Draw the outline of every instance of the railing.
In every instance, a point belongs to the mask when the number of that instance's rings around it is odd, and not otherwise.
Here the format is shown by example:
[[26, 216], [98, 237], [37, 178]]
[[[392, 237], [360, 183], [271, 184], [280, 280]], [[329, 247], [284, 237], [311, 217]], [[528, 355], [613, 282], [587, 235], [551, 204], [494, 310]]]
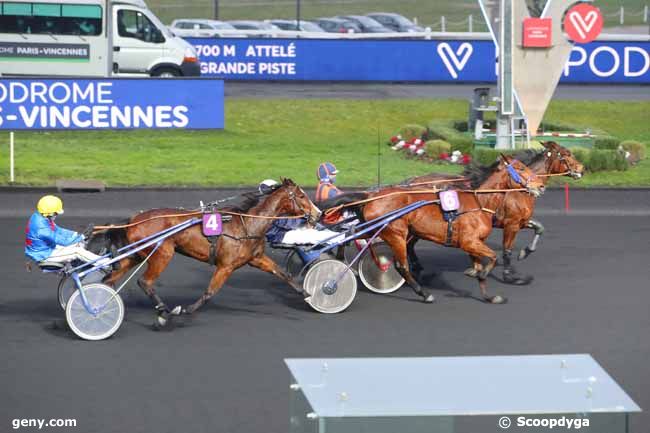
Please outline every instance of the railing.
[[[226, 38], [233, 37], [237, 38], [246, 37], [277, 38], [291, 39], [294, 38], [317, 39], [371, 40], [376, 39], [380, 40], [391, 39], [456, 40], [492, 40], [491, 35], [487, 32], [433, 32], [428, 26], [424, 32], [419, 32], [399, 33], [395, 32], [385, 33], [338, 33], [270, 30], [214, 30], [214, 37]], [[604, 33], [599, 36], [598, 40], [603, 41], [617, 41], [640, 42], [650, 41], [650, 35], [638, 34], [610, 34]], [[186, 37], [206, 37], [204, 36], [191, 36], [188, 34], [179, 34], [179, 36]]]

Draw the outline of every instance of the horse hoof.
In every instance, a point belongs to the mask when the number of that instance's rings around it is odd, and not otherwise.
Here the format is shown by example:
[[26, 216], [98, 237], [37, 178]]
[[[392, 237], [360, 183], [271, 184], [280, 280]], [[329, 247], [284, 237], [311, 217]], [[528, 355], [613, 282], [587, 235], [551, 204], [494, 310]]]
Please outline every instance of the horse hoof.
[[154, 322], [154, 329], [157, 330], [161, 330], [165, 328], [168, 324], [169, 323], [169, 319], [163, 315], [162, 314], [157, 316]]
[[464, 273], [465, 275], [473, 278], [477, 276], [478, 272], [475, 268], [469, 268], [464, 271]]
[[518, 260], [521, 261], [527, 258], [532, 252], [530, 249], [526, 248], [519, 251]]
[[504, 273], [503, 278], [504, 283], [512, 285], [527, 285], [531, 283], [533, 281], [534, 277], [529, 275], [523, 276], [518, 276], [510, 274], [505, 274]]
[[180, 315], [181, 314], [183, 310], [181, 306], [179, 305], [172, 309], [169, 314], [176, 316]]
[[499, 295], [497, 295], [488, 299], [488, 301], [492, 304], [503, 304], [507, 303], [507, 298], [503, 297]]
[[431, 294], [430, 294], [424, 298], [423, 301], [425, 303], [433, 303], [435, 299], [433, 295]]

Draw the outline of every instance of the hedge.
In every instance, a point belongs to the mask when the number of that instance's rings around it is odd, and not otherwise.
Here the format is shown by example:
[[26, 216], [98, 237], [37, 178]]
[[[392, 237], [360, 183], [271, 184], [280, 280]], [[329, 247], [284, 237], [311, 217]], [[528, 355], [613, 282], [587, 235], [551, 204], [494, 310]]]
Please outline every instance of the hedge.
[[471, 135], [458, 131], [454, 126], [454, 122], [448, 122], [432, 121], [428, 123], [429, 135], [428, 139], [440, 139], [446, 141], [451, 144], [451, 152], [458, 150], [463, 154], [471, 154], [474, 148], [474, 144]]
[[437, 139], [435, 140], [430, 140], [425, 143], [425, 148], [426, 154], [430, 157], [434, 158], [438, 158], [442, 153], [451, 154], [451, 144], [443, 140]]
[[631, 140], [627, 140], [620, 143], [620, 147], [625, 151], [630, 152], [630, 163], [636, 163], [646, 158], [646, 148], [645, 144], [640, 142]]
[[407, 141], [413, 138], [419, 138], [425, 133], [426, 129], [425, 127], [420, 125], [414, 124], [410, 124], [402, 127], [399, 131], [399, 135], [401, 135], [403, 139]]

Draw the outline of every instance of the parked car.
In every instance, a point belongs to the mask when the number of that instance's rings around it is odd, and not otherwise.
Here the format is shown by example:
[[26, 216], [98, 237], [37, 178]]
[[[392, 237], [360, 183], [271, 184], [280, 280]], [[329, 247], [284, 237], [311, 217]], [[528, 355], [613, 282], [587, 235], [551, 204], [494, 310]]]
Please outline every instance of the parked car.
[[265, 30], [270, 31], [277, 30], [281, 30], [279, 27], [274, 25], [269, 22], [248, 20], [237, 20], [235, 21], [228, 21], [228, 23], [237, 29], [242, 30]]
[[216, 20], [198, 19], [178, 19], [171, 22], [170, 29], [176, 34], [183, 37], [215, 37], [225, 30], [235, 30], [235, 27], [228, 23]]
[[317, 32], [325, 32], [322, 28], [316, 24], [310, 21], [300, 21], [300, 28], [298, 29], [297, 20], [269, 20], [270, 23], [278, 27], [283, 30], [294, 31]]
[[315, 21], [324, 31], [334, 33], [346, 33], [350, 32], [359, 33], [362, 31], [357, 24], [352, 21], [339, 18], [320, 18]]
[[354, 15], [338, 16], [337, 18], [351, 21], [355, 23], [360, 28], [361, 32], [366, 33], [390, 33], [395, 31], [391, 29], [384, 26], [372, 18], [366, 16]]
[[403, 16], [395, 13], [383, 13], [380, 12], [376, 13], [370, 13], [365, 15], [375, 20], [384, 26], [396, 32], [422, 32], [424, 29]]

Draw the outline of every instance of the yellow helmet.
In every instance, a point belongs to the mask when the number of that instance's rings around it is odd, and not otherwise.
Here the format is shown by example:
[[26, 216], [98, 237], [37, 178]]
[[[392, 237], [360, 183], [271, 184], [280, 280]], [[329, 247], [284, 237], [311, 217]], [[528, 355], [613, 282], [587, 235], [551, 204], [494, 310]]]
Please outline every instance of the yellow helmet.
[[40, 214], [44, 216], [51, 216], [55, 214], [62, 214], [64, 213], [62, 200], [54, 195], [46, 195], [39, 200], [37, 204], [37, 209]]

